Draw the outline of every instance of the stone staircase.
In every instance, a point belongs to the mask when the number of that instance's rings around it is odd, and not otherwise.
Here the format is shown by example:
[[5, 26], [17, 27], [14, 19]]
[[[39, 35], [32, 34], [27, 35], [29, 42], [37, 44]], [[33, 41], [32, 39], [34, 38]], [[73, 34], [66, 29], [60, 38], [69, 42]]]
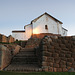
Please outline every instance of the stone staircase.
[[41, 40], [42, 39], [34, 38], [30, 38], [27, 42], [26, 46], [24, 47], [26, 48], [22, 48], [19, 53], [15, 55], [12, 59], [11, 63], [3, 70], [8, 71], [12, 71], [25, 72], [31, 72], [35, 71], [35, 72], [43, 70], [39, 67], [38, 61], [38, 57], [36, 55], [35, 47], [39, 46], [39, 44]]
[[26, 49], [28, 48], [24, 48], [21, 50], [20, 51], [16, 56], [14, 56], [10, 64], [8, 65], [10, 66], [8, 66], [3, 70], [8, 71], [16, 71], [23, 72], [27, 72], [40, 71], [41, 70], [38, 65], [38, 60], [36, 56], [35, 52], [33, 48], [30, 48]]

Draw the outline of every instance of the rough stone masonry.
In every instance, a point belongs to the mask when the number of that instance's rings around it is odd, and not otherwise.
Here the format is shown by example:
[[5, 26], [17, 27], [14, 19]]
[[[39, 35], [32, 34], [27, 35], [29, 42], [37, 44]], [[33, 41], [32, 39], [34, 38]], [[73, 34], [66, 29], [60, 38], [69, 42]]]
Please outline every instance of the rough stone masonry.
[[74, 68], [75, 70], [75, 36], [69, 37], [64, 37], [58, 36], [60, 37], [56, 36], [52, 36], [54, 37], [48, 36], [46, 37], [44, 37], [41, 43], [42, 45], [42, 49], [41, 47], [42, 51], [42, 64], [41, 64], [44, 71], [57, 72], [65, 72], [72, 68]]

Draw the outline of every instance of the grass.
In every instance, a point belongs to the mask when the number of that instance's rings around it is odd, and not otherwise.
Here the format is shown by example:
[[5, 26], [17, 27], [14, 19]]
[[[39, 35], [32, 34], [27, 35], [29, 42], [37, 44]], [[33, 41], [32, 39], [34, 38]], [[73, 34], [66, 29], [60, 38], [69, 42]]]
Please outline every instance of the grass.
[[26, 73], [20, 73], [12, 72], [8, 72], [0, 71], [0, 75], [75, 75], [75, 73], [73, 72], [38, 72]]

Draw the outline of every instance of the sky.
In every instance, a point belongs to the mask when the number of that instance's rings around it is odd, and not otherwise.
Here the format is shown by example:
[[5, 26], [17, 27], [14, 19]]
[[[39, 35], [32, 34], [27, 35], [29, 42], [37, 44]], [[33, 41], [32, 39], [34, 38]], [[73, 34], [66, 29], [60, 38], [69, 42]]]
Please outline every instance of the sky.
[[42, 14], [46, 12], [51, 15], [58, 19], [59, 20], [63, 22], [63, 25], [62, 26], [68, 30], [68, 34], [69, 36], [74, 35], [75, 35], [75, 0], [0, 0], [0, 33], [8, 36], [8, 35], [12, 34], [12, 30], [24, 30], [24, 26], [28, 24], [34, 19], [41, 15]]

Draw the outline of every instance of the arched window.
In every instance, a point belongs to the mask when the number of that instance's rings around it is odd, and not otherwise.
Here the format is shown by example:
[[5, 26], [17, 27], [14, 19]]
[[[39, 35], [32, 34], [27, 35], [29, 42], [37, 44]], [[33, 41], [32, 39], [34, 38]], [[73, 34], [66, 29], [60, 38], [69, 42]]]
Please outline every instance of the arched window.
[[48, 29], [48, 27], [49, 26], [45, 25], [45, 29]]

